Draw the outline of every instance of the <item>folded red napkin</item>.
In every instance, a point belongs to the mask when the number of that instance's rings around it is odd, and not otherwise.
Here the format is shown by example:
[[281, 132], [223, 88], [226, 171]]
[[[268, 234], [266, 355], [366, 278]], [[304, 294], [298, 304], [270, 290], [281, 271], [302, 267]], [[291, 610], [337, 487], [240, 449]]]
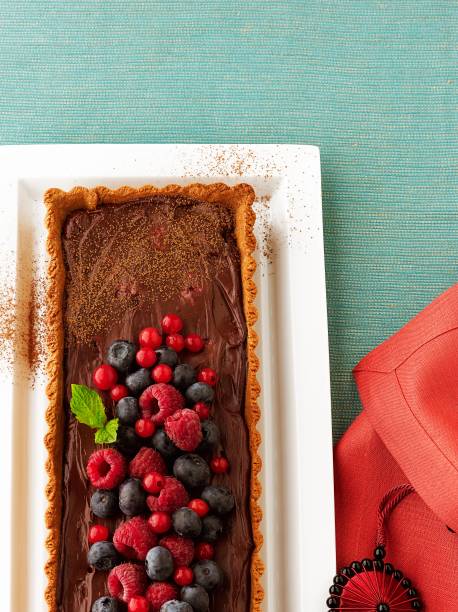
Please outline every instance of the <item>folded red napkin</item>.
[[447, 612], [455, 608], [458, 573], [458, 537], [451, 530], [458, 532], [458, 284], [438, 298], [397, 333], [366, 356], [353, 371], [364, 409], [335, 448], [335, 471], [337, 562], [339, 567], [371, 555], [375, 542], [377, 511], [380, 501], [387, 491], [398, 485], [410, 483], [417, 493], [408, 496], [394, 509], [387, 524], [387, 558], [415, 583], [428, 612]]

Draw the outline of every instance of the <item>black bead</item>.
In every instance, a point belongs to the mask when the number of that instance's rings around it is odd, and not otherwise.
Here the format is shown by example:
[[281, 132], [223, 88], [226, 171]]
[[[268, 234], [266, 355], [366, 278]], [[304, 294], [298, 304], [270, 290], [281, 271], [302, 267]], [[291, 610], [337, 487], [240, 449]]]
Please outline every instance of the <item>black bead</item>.
[[406, 578], [404, 578], [401, 583], [402, 587], [406, 589], [410, 588], [411, 584], [410, 580]]
[[373, 565], [375, 570], [380, 572], [383, 571], [384, 567], [384, 563], [382, 560], [378, 559], [376, 559], [375, 561], [374, 559]]
[[403, 578], [403, 574], [400, 570], [396, 570], [395, 572], [394, 570], [393, 577], [398, 581], [399, 581]]
[[339, 599], [335, 597], [329, 597], [326, 602], [326, 605], [330, 608], [334, 609], [338, 607], [339, 607]]
[[332, 595], [340, 596], [342, 592], [342, 590], [340, 586], [336, 585], [332, 585], [329, 590], [329, 593]]
[[361, 563], [363, 568], [368, 571], [372, 570], [373, 566], [373, 563], [371, 559], [366, 558], [364, 559], [363, 559]]
[[385, 566], [384, 570], [386, 574], [390, 576], [393, 573], [394, 569], [391, 563], [386, 563]]
[[349, 567], [345, 567], [341, 570], [341, 574], [346, 577], [349, 578], [351, 578], [354, 574], [350, 568]]
[[348, 581], [347, 577], [343, 575], [339, 574], [338, 574], [333, 578], [333, 582], [335, 585], [344, 586]]
[[363, 571], [362, 568], [361, 564], [357, 561], [353, 561], [355, 562], [352, 562], [351, 567], [356, 573], [360, 573]]
[[410, 588], [407, 592], [408, 596], [411, 598], [416, 597], [418, 594], [415, 588]]
[[420, 600], [414, 600], [411, 604], [412, 609], [417, 610], [421, 610], [422, 608], [422, 604]]
[[375, 559], [384, 559], [386, 555], [386, 552], [384, 546], [377, 546], [374, 551], [374, 555]]
[[377, 605], [376, 612], [390, 612], [390, 606], [385, 603], [381, 603]]

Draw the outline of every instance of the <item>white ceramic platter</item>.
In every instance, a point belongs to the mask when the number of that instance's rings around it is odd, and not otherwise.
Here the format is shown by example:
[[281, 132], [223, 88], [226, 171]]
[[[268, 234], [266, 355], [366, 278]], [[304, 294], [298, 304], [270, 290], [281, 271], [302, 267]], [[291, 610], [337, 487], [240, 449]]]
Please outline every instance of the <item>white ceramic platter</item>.
[[331, 424], [325, 282], [322, 230], [319, 151], [316, 147], [276, 145], [51, 145], [0, 148], [0, 381], [2, 428], [0, 447], [1, 517], [3, 549], [0, 559], [0, 582], [3, 612], [44, 612], [45, 514], [44, 390], [45, 378], [40, 368], [32, 373], [26, 356], [31, 342], [28, 304], [40, 297], [45, 274], [43, 191], [50, 187], [107, 186], [201, 182], [250, 183], [256, 190], [257, 275], [259, 320], [257, 328], [261, 341], [259, 345], [262, 419], [259, 425], [263, 441], [263, 505], [265, 612], [314, 611], [324, 610], [327, 590], [335, 568]]

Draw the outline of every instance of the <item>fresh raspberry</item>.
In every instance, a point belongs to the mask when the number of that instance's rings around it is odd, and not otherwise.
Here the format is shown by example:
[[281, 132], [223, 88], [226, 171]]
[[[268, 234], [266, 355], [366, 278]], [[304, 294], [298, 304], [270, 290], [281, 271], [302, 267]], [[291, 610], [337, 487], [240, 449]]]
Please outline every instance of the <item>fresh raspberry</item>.
[[173, 441], [178, 448], [184, 451], [191, 452], [195, 450], [202, 440], [203, 437], [199, 417], [195, 411], [188, 409], [177, 410], [173, 415], [168, 417], [165, 422], [165, 430], [170, 439]]
[[183, 321], [178, 315], [174, 314], [168, 314], [163, 317], [162, 322], [162, 328], [165, 334], [171, 334], [180, 332], [183, 328]]
[[160, 383], [151, 385], [144, 390], [139, 399], [139, 403], [140, 409], [144, 418], [152, 417], [154, 424], [163, 424], [166, 418], [184, 407], [184, 398], [179, 391], [172, 386], [164, 383]]
[[150, 418], [140, 418], [135, 423], [135, 432], [139, 437], [146, 438], [150, 437], [154, 434], [155, 430], [155, 425]]
[[201, 369], [197, 376], [197, 381], [205, 383], [211, 386], [215, 386], [217, 382], [218, 378], [216, 372], [211, 368], [208, 367]]
[[136, 354], [136, 361], [139, 366], [143, 368], [148, 368], [154, 365], [157, 359], [156, 353], [154, 349], [150, 347], [141, 347]]
[[141, 596], [135, 596], [128, 602], [128, 612], [149, 612], [150, 608], [149, 603], [147, 599]]
[[197, 498], [192, 500], [188, 503], [188, 507], [192, 509], [195, 512], [202, 518], [208, 514], [209, 512], [209, 506], [204, 500]]
[[170, 535], [160, 539], [159, 545], [168, 549], [172, 555], [175, 566], [189, 566], [194, 557], [194, 544], [192, 539], [187, 538], [176, 535]]
[[194, 578], [194, 574], [192, 569], [188, 567], [178, 567], [173, 574], [173, 578], [176, 583], [180, 586], [187, 586], [193, 583]]
[[157, 537], [153, 532], [147, 520], [138, 516], [120, 524], [115, 531], [113, 538], [113, 544], [120, 554], [129, 559], [145, 560], [148, 551], [156, 545], [157, 541]]
[[110, 595], [127, 603], [135, 596], [144, 594], [148, 584], [146, 573], [143, 566], [131, 563], [125, 563], [119, 565], [112, 569], [108, 577], [108, 588]]
[[105, 526], [97, 524], [90, 527], [88, 540], [92, 544], [96, 542], [103, 541], [109, 541], [109, 529]]
[[173, 371], [171, 367], [165, 363], [161, 363], [154, 368], [151, 375], [153, 379], [156, 383], [168, 383], [172, 380], [173, 376]]
[[209, 560], [213, 559], [215, 552], [213, 545], [209, 543], [205, 542], [201, 542], [195, 545], [195, 558], [198, 560]]
[[208, 405], [203, 402], [197, 402], [193, 407], [202, 422], [203, 421], [209, 419], [210, 415], [210, 409]]
[[166, 341], [166, 345], [171, 349], [177, 352], [181, 352], [184, 349], [185, 343], [184, 337], [181, 334], [175, 333], [167, 336]]
[[154, 532], [158, 534], [162, 534], [167, 532], [171, 529], [172, 525], [172, 520], [169, 514], [165, 512], [161, 512], [157, 511], [159, 512], [154, 512], [148, 520], [151, 528]]
[[97, 450], [91, 455], [87, 465], [87, 474], [92, 485], [99, 489], [112, 489], [118, 486], [124, 480], [126, 473], [126, 462], [123, 456], [115, 449], [111, 448]]
[[104, 364], [99, 366], [94, 370], [93, 375], [93, 380], [94, 384], [98, 389], [103, 390], [108, 390], [115, 386], [118, 376], [116, 369], [111, 366], [107, 364]]
[[222, 474], [228, 472], [229, 468], [229, 464], [228, 460], [224, 457], [220, 456], [221, 457], [215, 457], [211, 459], [210, 464], [211, 469], [213, 473], [218, 474]]
[[190, 334], [185, 337], [185, 345], [187, 349], [191, 352], [195, 353], [199, 352], [203, 349], [204, 345], [204, 341], [199, 335], [195, 334]]
[[176, 587], [169, 583], [165, 582], [155, 582], [149, 586], [146, 592], [146, 596], [151, 606], [152, 612], [159, 612], [163, 604], [168, 601], [176, 599], [178, 595], [178, 591]]
[[178, 480], [172, 477], [166, 477], [164, 486], [158, 496], [151, 495], [147, 497], [147, 504], [151, 511], [154, 512], [158, 511], [170, 513], [174, 512], [178, 509], [187, 505], [189, 498], [185, 488]]
[[162, 334], [157, 328], [149, 327], [141, 330], [139, 337], [139, 343], [141, 347], [148, 347], [154, 349], [156, 349], [160, 347], [162, 343]]
[[110, 391], [110, 395], [111, 399], [115, 402], [117, 402], [128, 395], [128, 390], [126, 386], [121, 384], [118, 384], [113, 387], [112, 387]]
[[159, 452], [154, 449], [147, 447], [142, 447], [136, 455], [130, 462], [128, 471], [130, 476], [141, 480], [150, 472], [158, 472], [162, 474], [165, 474], [167, 470], [165, 462]]

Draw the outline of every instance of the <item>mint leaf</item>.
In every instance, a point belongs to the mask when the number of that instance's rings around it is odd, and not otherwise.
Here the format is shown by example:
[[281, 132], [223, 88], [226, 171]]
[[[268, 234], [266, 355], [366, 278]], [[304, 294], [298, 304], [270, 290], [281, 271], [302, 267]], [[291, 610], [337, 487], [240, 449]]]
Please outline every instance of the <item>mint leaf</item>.
[[103, 428], [107, 421], [105, 410], [101, 397], [93, 390], [83, 385], [71, 384], [72, 394], [70, 405], [72, 412], [80, 423], [84, 424], [94, 429], [98, 429]]
[[95, 437], [95, 441], [97, 444], [112, 443], [116, 441], [117, 437], [117, 432], [119, 423], [119, 419], [115, 418], [107, 422], [105, 426], [99, 429], [96, 433]]

